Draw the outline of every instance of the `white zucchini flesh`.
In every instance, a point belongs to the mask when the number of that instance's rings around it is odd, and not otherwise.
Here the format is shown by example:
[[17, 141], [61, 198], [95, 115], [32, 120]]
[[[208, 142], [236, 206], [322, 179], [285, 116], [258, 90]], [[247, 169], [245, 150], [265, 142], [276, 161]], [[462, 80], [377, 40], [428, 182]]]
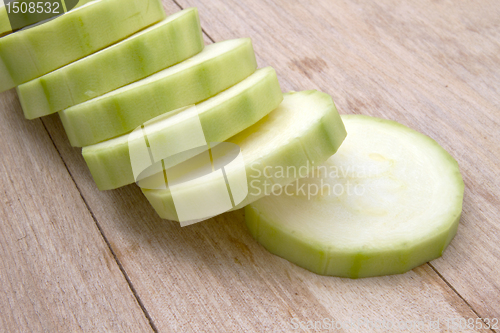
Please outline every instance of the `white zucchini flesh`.
[[464, 190], [464, 185], [457, 162], [440, 146], [430, 138], [395, 122], [365, 116], [351, 115], [342, 117], [348, 133], [347, 138], [337, 153], [308, 176], [291, 185], [287, 193], [278, 193], [256, 201], [245, 209], [247, 226], [254, 238], [271, 252], [317, 274], [355, 278], [402, 273], [440, 256], [455, 235], [461, 215]]
[[[240, 148], [245, 167], [248, 191], [247, 196], [232, 208], [238, 209], [266, 195], [266, 191], [272, 186], [283, 186], [297, 179], [298, 175], [293, 173], [281, 175], [273, 174], [267, 174], [267, 170], [291, 167], [298, 169], [314, 163], [322, 163], [335, 153], [346, 136], [345, 128], [333, 102], [329, 95], [313, 90], [285, 94], [284, 99], [278, 108], [257, 123], [226, 141], [236, 145]], [[161, 218], [178, 221], [179, 220], [170, 189], [149, 189], [143, 188], [142, 191]], [[195, 198], [199, 197], [199, 192], [210, 193], [216, 193], [219, 185], [215, 178], [201, 177], [176, 187], [176, 192], [182, 192], [183, 199], [191, 197]], [[198, 213], [200, 219], [207, 218], [202, 211], [196, 212], [199, 206], [192, 204], [193, 216]], [[191, 171], [193, 175], [204, 173], [200, 170], [196, 169]], [[190, 221], [179, 221], [185, 226]], [[206, 196], [206, 200], [211, 200], [210, 194]]]
[[17, 87], [18, 94], [26, 119], [32, 119], [51, 114], [84, 102], [146, 77], [189, 58], [202, 51], [204, 47], [204, 43], [197, 8], [191, 8], [179, 12], [152, 26], [118, 43], [54, 71]]
[[0, 92], [7, 90], [48, 73], [115, 43], [165, 18], [165, 13], [160, 0], [105, 0], [90, 2], [52, 20], [12, 33], [0, 38]]
[[[198, 124], [202, 126], [203, 135], [207, 143], [224, 141], [254, 124], [276, 108], [282, 101], [283, 97], [276, 73], [270, 66], [259, 70], [241, 82], [213, 97], [196, 105], [199, 119]], [[136, 182], [131, 162], [129, 134], [122, 136], [83, 148], [82, 153], [97, 185], [100, 190], [106, 190], [113, 189]], [[173, 146], [179, 147], [187, 145], [182, 140], [189, 141], [194, 134], [195, 127], [186, 127], [186, 120], [171, 127], [169, 123], [157, 122], [153, 120], [147, 122], [155, 125], [147, 127], [149, 146], [155, 146], [164, 149]], [[176, 113], [176, 109], [170, 113]]]
[[92, 145], [127, 133], [151, 119], [167, 112], [203, 101], [227, 89], [240, 82], [255, 72], [257, 65], [251, 40], [247, 38], [219, 42], [209, 45], [200, 53], [182, 62], [143, 79], [83, 103], [71, 107], [59, 112], [60, 117], [71, 144], [80, 147]]

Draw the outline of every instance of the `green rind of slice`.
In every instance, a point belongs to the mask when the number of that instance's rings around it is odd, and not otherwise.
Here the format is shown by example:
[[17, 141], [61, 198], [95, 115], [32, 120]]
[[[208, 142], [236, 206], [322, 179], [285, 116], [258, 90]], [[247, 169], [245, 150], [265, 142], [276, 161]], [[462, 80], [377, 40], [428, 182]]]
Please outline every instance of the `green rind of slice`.
[[[12, 28], [8, 14], [7, 9], [4, 5], [3, 0], [0, 3], [0, 37], [12, 32]], [[40, 22], [43, 18], [47, 17], [47, 14], [31, 13], [27, 13], [23, 14], [22, 21], [17, 21], [18, 29]], [[79, 7], [93, 0], [79, 0], [77, 4], [74, 8]], [[52, 9], [53, 7], [48, 7], [44, 1], [44, 11], [46, 11], [50, 8]], [[60, 12], [62, 12], [64, 8], [60, 8]], [[68, 5], [66, 2], [66, 8]]]
[[[253, 237], [269, 251], [317, 274], [356, 278], [403, 273], [440, 256], [456, 233], [462, 210], [464, 186], [457, 162], [432, 139], [395, 122], [364, 116], [342, 116], [348, 135], [340, 150], [310, 176], [290, 185], [289, 194], [282, 193], [261, 199], [246, 207], [245, 212], [247, 226]], [[312, 189], [306, 196], [299, 188]], [[324, 189], [314, 195], [317, 189]]]
[[31, 119], [47, 115], [84, 102], [146, 77], [159, 71], [192, 57], [203, 50], [204, 44], [197, 8], [190, 8], [175, 14], [149, 28], [138, 33], [121, 42], [36, 79], [20, 85], [17, 89], [21, 104], [26, 118]]
[[1, 37], [12, 32], [12, 29], [9, 20], [6, 7], [4, 6], [2, 1], [2, 4], [0, 4], [0, 37]]
[[[207, 142], [221, 142], [250, 126], [256, 123], [279, 105], [283, 98], [279, 83], [274, 69], [268, 67], [257, 71], [248, 78], [210, 99], [196, 106], [203, 131]], [[114, 189], [135, 182], [130, 159], [129, 150], [128, 135], [124, 135], [92, 146], [83, 147], [82, 153], [97, 185], [100, 190]], [[170, 127], [167, 134], [165, 129], [160, 128], [153, 134], [148, 136], [149, 140], [161, 141], [164, 135], [174, 136], [176, 129]]]
[[[245, 164], [249, 195], [232, 209], [239, 209], [271, 193], [271, 187], [279, 188], [299, 178], [299, 173], [289, 173], [279, 174], [279, 170], [289, 168], [300, 169], [315, 164], [322, 163], [335, 153], [347, 135], [344, 126], [330, 95], [313, 90], [309, 91], [286, 93], [280, 106], [253, 126], [226, 141], [240, 146]], [[142, 189], [142, 191], [161, 218], [178, 221], [178, 218], [170, 190], [160, 190]], [[203, 183], [193, 187], [184, 189], [185, 193], [197, 191], [197, 187], [201, 186], [205, 188], [215, 185], [210, 183]]]
[[226, 41], [209, 45], [199, 54], [181, 63], [159, 72], [151, 76], [89, 101], [64, 110], [59, 113], [71, 145], [80, 147], [94, 144], [129, 132], [151, 119], [167, 112], [203, 101], [227, 89], [246, 78], [254, 72], [257, 66], [252, 44], [250, 39], [246, 38]]
[[165, 14], [160, 0], [107, 0], [88, 3], [53, 20], [8, 35], [0, 38], [0, 92], [10, 89], [18, 85], [34, 79], [95, 52], [127, 37], [140, 30], [165, 18]]

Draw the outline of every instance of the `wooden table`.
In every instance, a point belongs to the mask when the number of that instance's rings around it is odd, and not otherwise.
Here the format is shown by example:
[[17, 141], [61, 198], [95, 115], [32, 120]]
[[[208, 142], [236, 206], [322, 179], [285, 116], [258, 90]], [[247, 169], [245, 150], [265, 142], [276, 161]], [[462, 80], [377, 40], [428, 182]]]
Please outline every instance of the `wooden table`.
[[[0, 332], [287, 332], [299, 322], [333, 320], [339, 323], [364, 319], [366, 324], [387, 321], [396, 325], [420, 321], [427, 326], [410, 330], [423, 332], [446, 331], [446, 318], [465, 318], [480, 326], [500, 318], [500, 5], [497, 0], [328, 1], [266, 0], [241, 1], [219, 0], [163, 0], [169, 14], [193, 5], [199, 8], [207, 43], [240, 37], [252, 37], [260, 66], [273, 66], [278, 72], [283, 90], [319, 89], [332, 95], [341, 113], [372, 115], [396, 120], [434, 138], [458, 160], [466, 185], [463, 216], [458, 233], [443, 257], [402, 275], [354, 280], [317, 276], [265, 251], [247, 232], [242, 210], [182, 229], [177, 223], [160, 220], [135, 185], [104, 193], [97, 190], [78, 149], [70, 148], [57, 115], [30, 122], [24, 119], [14, 90], [0, 94], [0, 196]], [[402, 328], [382, 329], [366, 328], [342, 330], [354, 332], [395, 332], [410, 331]], [[439, 321], [440, 329], [429, 328], [429, 321]], [[492, 330], [464, 329], [459, 332]]]

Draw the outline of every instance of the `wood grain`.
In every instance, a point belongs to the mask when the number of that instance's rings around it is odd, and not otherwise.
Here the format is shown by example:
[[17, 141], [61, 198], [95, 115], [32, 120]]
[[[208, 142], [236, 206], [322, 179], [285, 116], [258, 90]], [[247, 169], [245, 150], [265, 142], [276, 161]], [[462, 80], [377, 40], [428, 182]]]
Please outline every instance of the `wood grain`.
[[[475, 2], [437, 0], [411, 1], [330, 1], [264, 0], [242, 1], [218, 0], [163, 0], [168, 13], [191, 6], [199, 7], [206, 42], [252, 36], [260, 66], [272, 65], [277, 71], [284, 90], [320, 89], [332, 95], [342, 113], [361, 113], [393, 119], [433, 137], [458, 159], [467, 188], [460, 231], [442, 258], [402, 275], [355, 280], [317, 276], [265, 251], [247, 232], [242, 210], [182, 229], [177, 223], [160, 220], [135, 185], [114, 191], [98, 192], [78, 149], [70, 147], [59, 119], [55, 115], [33, 122], [25, 121], [12, 91], [0, 95], [2, 155], [0, 185], [6, 199], [1, 202], [0, 249], [0, 331], [111, 331], [208, 332], [291, 332], [291, 319], [316, 321], [328, 318], [341, 322], [359, 319], [397, 322], [441, 319], [439, 330], [423, 329], [419, 331], [447, 331], [445, 318], [500, 318], [499, 240], [500, 148], [500, 99], [498, 94], [500, 85], [500, 7], [493, 1], [482, 0]], [[415, 330], [366, 328], [352, 331], [402, 332]], [[144, 308], [142, 312], [131, 287]], [[117, 259], [129, 282], [123, 278]], [[483, 331], [468, 329], [459, 332]]]
[[[340, 321], [359, 318], [393, 321], [456, 318], [478, 318], [474, 312], [430, 266], [422, 266], [404, 275], [361, 280], [357, 281], [316, 276], [268, 253], [250, 237], [245, 227], [242, 212], [234, 212], [188, 228], [180, 228], [178, 224], [159, 219], [134, 185], [110, 192], [98, 192], [94, 185], [78, 151], [68, 145], [59, 121], [56, 117], [49, 117], [44, 121], [77, 184], [139, 295], [159, 331], [193, 332], [198, 331], [289, 331], [292, 318], [303, 320], [321, 320], [328, 317]], [[254, 36], [254, 29], [267, 22], [251, 22], [249, 18], [258, 18], [261, 13], [248, 14], [248, 2], [235, 6], [213, 1], [209, 4], [189, 3], [200, 7], [202, 19], [208, 17], [216, 21], [216, 27], [204, 20], [203, 25], [208, 34], [216, 40], [252, 35], [262, 67], [271, 62], [276, 67], [281, 64], [281, 79], [285, 89], [314, 87], [318, 75], [325, 75], [329, 67], [343, 63], [338, 59], [331, 63], [315, 54], [317, 45], [307, 43], [298, 31], [290, 32], [289, 41], [296, 39], [294, 52], [282, 49], [281, 34], [285, 35], [289, 28], [273, 16], [276, 26], [271, 29], [264, 27], [258, 28], [269, 33], [264, 36]], [[237, 30], [219, 36], [216, 32], [232, 26]], [[242, 32], [237, 29], [243, 24], [249, 24]], [[314, 22], [300, 21], [306, 27]], [[269, 45], [261, 46], [267, 37]], [[238, 6], [245, 12], [239, 16]], [[371, 90], [381, 88], [376, 84]], [[441, 331], [446, 327], [442, 321]]]
[[147, 332], [152, 330], [146, 318], [102, 236], [40, 120], [30, 122], [24, 119], [14, 90], [0, 94], [0, 182], [1, 203], [0, 213], [0, 332], [139, 332]]
[[500, 215], [500, 43], [500, 6], [494, 1], [467, 2], [463, 1], [312, 1], [221, 1], [179, 0], [181, 6], [197, 6], [202, 14], [202, 25], [215, 41], [243, 36], [252, 37], [261, 67], [271, 65], [277, 69], [284, 90], [319, 89], [332, 95], [342, 113], [360, 113], [396, 120], [434, 138], [459, 161], [466, 186], [463, 218], [456, 238], [442, 259], [434, 261], [432, 265], [482, 317], [500, 318], [500, 249], [500, 228], [497, 222]]
[[290, 332], [293, 317], [302, 321], [330, 318], [340, 321], [360, 319], [394, 321], [454, 318], [477, 318], [474, 313], [429, 266], [422, 266], [404, 275], [360, 280], [352, 280], [318, 276], [270, 254], [252, 239], [245, 227], [243, 211], [233, 212], [190, 227], [180, 228], [178, 223], [160, 220], [134, 184], [114, 191], [98, 192], [77, 150], [68, 145], [58, 118], [52, 115], [44, 121], [87, 202], [123, 266], [159, 332]]

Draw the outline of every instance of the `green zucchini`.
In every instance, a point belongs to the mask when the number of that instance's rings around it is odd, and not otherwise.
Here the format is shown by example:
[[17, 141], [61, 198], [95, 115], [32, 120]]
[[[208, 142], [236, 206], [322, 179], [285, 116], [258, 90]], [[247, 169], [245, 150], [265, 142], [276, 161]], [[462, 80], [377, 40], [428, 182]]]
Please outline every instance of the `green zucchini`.
[[[302, 169], [314, 163], [322, 163], [337, 151], [346, 136], [345, 128], [332, 100], [329, 95], [316, 91], [304, 91], [285, 94], [284, 99], [279, 107], [254, 125], [226, 141], [235, 144], [240, 147], [246, 170], [248, 193], [245, 199], [236, 205], [234, 209], [242, 208], [269, 193], [272, 186], [281, 187], [297, 179], [299, 174], [268, 175], [267, 170], [272, 169], [289, 168]], [[179, 221], [170, 189], [149, 189], [143, 188], [142, 191], [161, 218]], [[201, 190], [211, 192], [210, 188], [216, 188], [218, 183], [200, 177], [199, 180], [190, 182], [182, 188], [184, 197], [197, 196], [197, 192]], [[193, 173], [200, 173], [197, 169]], [[193, 211], [198, 208], [193, 206]], [[201, 218], [204, 212], [200, 212]]]
[[248, 228], [255, 239], [271, 252], [315, 273], [326, 275], [354, 278], [403, 273], [440, 256], [455, 235], [461, 214], [464, 191], [464, 184], [456, 161], [432, 139], [395, 122], [371, 117], [354, 115], [342, 117], [348, 133], [347, 139], [337, 153], [324, 164], [313, 171], [308, 178], [301, 179], [279, 193], [261, 199], [246, 207], [245, 214]]
[[[196, 106], [206, 142], [221, 142], [240, 132], [258, 121], [278, 106], [283, 98], [278, 80], [274, 69], [268, 67], [256, 71], [253, 75], [232, 87], [210, 99]], [[129, 151], [129, 134], [83, 148], [82, 153], [97, 185], [100, 190], [107, 190], [117, 188], [135, 182]], [[155, 130], [148, 137], [150, 146], [155, 143], [160, 144], [164, 142], [170, 143], [177, 138], [190, 131], [181, 126], [165, 128], [157, 125]]]
[[88, 3], [50, 21], [5, 36], [0, 39], [0, 92], [13, 88], [18, 85], [34, 79], [95, 52], [131, 35], [136, 32], [165, 18], [165, 13], [160, 0], [102, 0]]
[[[41, 8], [37, 8], [33, 14], [29, 12], [25, 13], [19, 9], [16, 19], [16, 25], [15, 30], [21, 29], [45, 20], [51, 17], [58, 15], [52, 13], [63, 13], [72, 9], [79, 7], [93, 0], [62, 0], [65, 4], [65, 8], [61, 7], [56, 7], [53, 2], [37, 0], [41, 2], [42, 2], [42, 13], [39, 12]], [[12, 32], [12, 28], [6, 5], [4, 7], [4, 0], [0, 0], [0, 37]], [[10, 10], [14, 12], [17, 10], [11, 5]], [[34, 0], [27, 3], [34, 2], [36, 6], [39, 4]], [[75, 6], [68, 8], [71, 5]], [[76, 5], [73, 4], [77, 1]]]
[[12, 32], [12, 29], [10, 24], [6, 7], [4, 5], [3, 0], [0, 0], [0, 37], [1, 37]]
[[199, 54], [181, 63], [136, 82], [84, 103], [69, 108], [59, 113], [70, 142], [74, 146], [88, 146], [127, 133], [154, 117], [185, 106], [198, 103], [211, 97], [241, 81], [253, 73], [257, 66], [251, 40], [244, 38], [216, 43], [208, 46]]
[[89, 100], [141, 79], [187, 59], [202, 51], [204, 46], [197, 8], [190, 8], [177, 13], [158, 23], [116, 44], [36, 79], [20, 85], [17, 90], [26, 119], [32, 119], [54, 113]]

